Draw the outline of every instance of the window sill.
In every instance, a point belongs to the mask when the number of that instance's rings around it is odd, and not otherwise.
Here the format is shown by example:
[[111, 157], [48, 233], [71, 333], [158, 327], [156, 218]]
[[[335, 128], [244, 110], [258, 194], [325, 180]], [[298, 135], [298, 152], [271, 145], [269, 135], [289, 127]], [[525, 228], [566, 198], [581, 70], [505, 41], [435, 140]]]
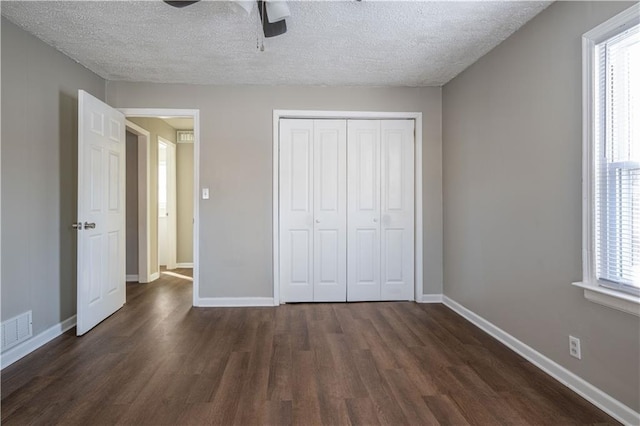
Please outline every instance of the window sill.
[[639, 297], [599, 286], [583, 282], [576, 282], [571, 284], [584, 290], [584, 297], [590, 301], [596, 303], [628, 313], [640, 317], [640, 297]]

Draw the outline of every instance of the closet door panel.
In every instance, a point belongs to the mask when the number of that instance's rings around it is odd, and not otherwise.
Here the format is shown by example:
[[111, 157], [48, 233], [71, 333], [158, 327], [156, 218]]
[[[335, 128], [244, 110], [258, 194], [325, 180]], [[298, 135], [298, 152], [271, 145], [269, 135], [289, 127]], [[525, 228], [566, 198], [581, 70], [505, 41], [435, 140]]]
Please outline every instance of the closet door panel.
[[348, 241], [347, 254], [347, 301], [371, 301], [380, 300], [380, 144], [380, 122], [372, 120], [348, 120], [347, 156], [348, 160], [347, 196], [348, 211], [347, 216], [348, 226], [347, 237]]
[[413, 300], [414, 278], [414, 120], [383, 120], [381, 124], [381, 228], [381, 300]]
[[282, 299], [287, 302], [304, 302], [313, 301], [314, 260], [313, 239], [314, 241], [313, 216], [314, 203], [313, 194], [314, 171], [313, 156], [313, 120], [292, 120], [282, 119], [280, 123], [280, 165], [279, 188], [280, 198], [279, 202], [280, 218], [280, 272]]
[[346, 301], [346, 249], [347, 245], [346, 222], [346, 120], [315, 120], [314, 125], [314, 266], [314, 301], [321, 302]]

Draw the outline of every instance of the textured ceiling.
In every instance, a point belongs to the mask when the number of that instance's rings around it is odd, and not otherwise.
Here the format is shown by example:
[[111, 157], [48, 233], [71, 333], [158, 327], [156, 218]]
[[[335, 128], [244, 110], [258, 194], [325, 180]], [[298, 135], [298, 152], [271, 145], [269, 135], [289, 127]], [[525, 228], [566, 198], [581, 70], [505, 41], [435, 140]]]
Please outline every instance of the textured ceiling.
[[173, 8], [160, 1], [110, 1], [2, 1], [2, 15], [108, 80], [229, 85], [239, 84], [302, 85], [438, 86], [447, 82], [498, 44], [547, 6], [551, 2], [495, 1], [416, 1], [392, 2], [368, 0], [360, 1], [289, 1], [291, 16], [287, 19], [288, 33], [265, 40], [263, 53], [255, 47], [258, 31], [256, 7], [249, 16], [238, 5], [224, 1], [203, 1], [182, 9]]

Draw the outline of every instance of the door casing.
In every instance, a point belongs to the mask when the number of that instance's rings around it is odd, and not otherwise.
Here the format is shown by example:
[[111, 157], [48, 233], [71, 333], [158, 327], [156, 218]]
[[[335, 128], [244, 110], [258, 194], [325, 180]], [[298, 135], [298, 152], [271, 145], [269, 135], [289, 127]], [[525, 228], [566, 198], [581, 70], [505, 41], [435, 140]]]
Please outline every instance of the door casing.
[[138, 164], [138, 226], [138, 283], [148, 283], [153, 281], [151, 269], [150, 253], [149, 249], [151, 244], [150, 239], [149, 194], [147, 189], [149, 180], [150, 145], [150, 133], [146, 130], [132, 122], [128, 120], [125, 120], [126, 129], [137, 136]]

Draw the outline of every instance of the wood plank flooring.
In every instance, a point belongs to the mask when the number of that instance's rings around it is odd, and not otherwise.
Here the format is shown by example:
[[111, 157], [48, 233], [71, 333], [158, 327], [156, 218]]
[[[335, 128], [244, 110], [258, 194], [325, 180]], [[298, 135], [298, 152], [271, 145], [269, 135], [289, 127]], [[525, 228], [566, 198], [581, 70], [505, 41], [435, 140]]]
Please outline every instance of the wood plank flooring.
[[[127, 305], [82, 338], [74, 337], [74, 329], [2, 371], [1, 418], [3, 425], [49, 424], [248, 425], [260, 424], [283, 425], [357, 425], [466, 425], [529, 425], [617, 424], [614, 420], [442, 305], [421, 305], [410, 303], [294, 304], [271, 308], [191, 308], [191, 282], [176, 276], [164, 275], [153, 284], [127, 284]], [[180, 274], [190, 274], [190, 270], [176, 270]]]

